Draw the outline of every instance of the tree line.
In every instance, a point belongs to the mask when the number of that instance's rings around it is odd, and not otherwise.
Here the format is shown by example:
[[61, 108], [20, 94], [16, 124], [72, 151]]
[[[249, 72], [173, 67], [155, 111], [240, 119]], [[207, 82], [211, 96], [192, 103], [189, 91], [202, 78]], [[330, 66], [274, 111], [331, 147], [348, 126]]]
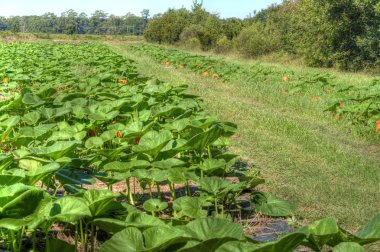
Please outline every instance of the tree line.
[[125, 16], [110, 15], [99, 9], [89, 17], [84, 13], [78, 13], [73, 10], [69, 10], [58, 16], [51, 12], [40, 16], [26, 16], [0, 17], [0, 30], [8, 30], [15, 32], [78, 34], [121, 35], [144, 35], [147, 41], [153, 42], [179, 45], [190, 49], [211, 50], [220, 53], [235, 51], [249, 57], [255, 57], [265, 54], [283, 54], [301, 58], [308, 66], [327, 67], [332, 67], [354, 71], [366, 69], [376, 69], [380, 72], [380, 0], [285, 0], [280, 4], [276, 4], [258, 12], [254, 12], [243, 19], [237, 18], [221, 18], [216, 14], [209, 13], [203, 7], [202, 2], [194, 1], [190, 10], [184, 8], [178, 9], [170, 9], [164, 13], [150, 17], [148, 9], [142, 10], [140, 17], [128, 12]]
[[175, 44], [191, 48], [199, 48], [203, 50], [213, 50], [217, 52], [226, 52], [234, 50], [250, 57], [255, 57], [265, 54], [283, 53], [296, 57], [302, 58], [307, 65], [321, 67], [332, 67], [354, 71], [366, 69], [380, 69], [380, 0], [285, 0], [280, 4], [272, 5], [243, 19], [233, 18], [223, 19], [206, 11], [198, 1], [194, 0], [191, 11], [183, 8], [178, 10], [170, 9], [164, 13], [153, 17], [149, 22], [145, 35], [146, 39], [152, 42]]
[[46, 13], [39, 16], [35, 15], [29, 16], [13, 16], [8, 18], [0, 17], [0, 30], [9, 30], [13, 32], [45, 33], [58, 34], [87, 34], [110, 35], [142, 35], [147, 25], [149, 16], [149, 10], [145, 9], [141, 12], [141, 16], [139, 16], [129, 13], [123, 16], [110, 15], [101, 10], [97, 10], [90, 16], [84, 13], [78, 13], [71, 9], [58, 16], [53, 13]]

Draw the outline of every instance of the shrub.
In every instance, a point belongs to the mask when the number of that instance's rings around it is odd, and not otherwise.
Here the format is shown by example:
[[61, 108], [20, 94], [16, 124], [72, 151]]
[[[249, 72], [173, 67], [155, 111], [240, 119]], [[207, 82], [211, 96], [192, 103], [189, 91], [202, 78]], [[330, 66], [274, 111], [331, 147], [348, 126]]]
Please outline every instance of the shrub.
[[183, 31], [189, 24], [190, 16], [189, 12], [183, 8], [178, 10], [169, 10], [165, 13], [163, 15], [159, 15], [153, 18], [149, 23], [147, 28], [144, 33], [145, 38], [149, 41], [153, 42], [164, 43], [168, 43], [172, 44], [178, 42], [180, 39], [180, 35]]
[[227, 36], [224, 36], [218, 39], [215, 47], [214, 50], [217, 53], [224, 53], [229, 52], [232, 48], [232, 41], [227, 38]]
[[202, 33], [204, 33], [204, 30], [202, 26], [197, 24], [193, 24], [185, 28], [184, 29], [180, 35], [180, 40], [181, 42], [185, 42], [189, 40], [190, 39], [195, 38], [199, 38], [199, 35]]
[[195, 50], [200, 50], [202, 47], [201, 43], [199, 39], [195, 37], [192, 37], [187, 40], [183, 42], [182, 43], [182, 47], [183, 45], [186, 49]]
[[234, 43], [237, 50], [244, 55], [251, 57], [253, 57], [273, 52], [280, 50], [280, 41], [279, 36], [275, 30], [270, 29], [260, 22], [255, 22], [253, 25], [247, 28], [243, 29], [239, 35], [234, 39]]

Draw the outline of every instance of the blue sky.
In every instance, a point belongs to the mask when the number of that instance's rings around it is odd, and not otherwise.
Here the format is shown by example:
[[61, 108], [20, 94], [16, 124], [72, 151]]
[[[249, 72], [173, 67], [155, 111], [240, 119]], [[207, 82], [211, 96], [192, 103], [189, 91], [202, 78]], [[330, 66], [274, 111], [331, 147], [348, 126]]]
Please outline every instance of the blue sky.
[[[169, 8], [179, 8], [184, 7], [189, 9], [192, 5], [192, 0], [4, 0], [0, 5], [0, 16], [33, 15], [40, 15], [48, 12], [52, 12], [58, 15], [70, 9], [74, 9], [77, 13], [84, 12], [89, 15], [96, 10], [103, 10], [109, 14], [124, 15], [129, 12], [139, 15], [142, 9], [149, 9], [151, 14], [161, 13], [166, 11]], [[214, 13], [219, 13], [221, 17], [225, 18], [230, 17], [238, 17], [243, 18], [255, 10], [259, 10], [268, 6], [274, 3], [278, 3], [283, 2], [280, 0], [203, 0], [203, 5], [207, 11]]]

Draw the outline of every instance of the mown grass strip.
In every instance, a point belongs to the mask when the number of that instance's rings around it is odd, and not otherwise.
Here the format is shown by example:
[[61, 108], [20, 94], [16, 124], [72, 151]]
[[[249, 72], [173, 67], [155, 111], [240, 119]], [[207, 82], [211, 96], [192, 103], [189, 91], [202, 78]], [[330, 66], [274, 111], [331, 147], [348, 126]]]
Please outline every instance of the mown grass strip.
[[[267, 189], [298, 204], [298, 214], [308, 220], [312, 220], [327, 216], [335, 216], [349, 228], [355, 229], [370, 218], [380, 209], [379, 180], [379, 145], [369, 136], [356, 136], [344, 122], [338, 122], [321, 111], [328, 103], [328, 95], [322, 94], [317, 104], [311, 100], [311, 94], [319, 90], [313, 87], [303, 96], [282, 96], [281, 91], [287, 83], [282, 82], [278, 75], [270, 75], [264, 80], [246, 82], [243, 77], [236, 81], [224, 82], [201, 77], [185, 69], [176, 69], [157, 64], [150, 57], [128, 51], [128, 45], [112, 45], [113, 50], [121, 54], [128, 53], [128, 57], [136, 61], [138, 70], [148, 75], [156, 76], [164, 81], [186, 83], [190, 85], [191, 92], [202, 96], [208, 110], [222, 119], [232, 121], [239, 126], [234, 147], [236, 151], [261, 168], [264, 176], [268, 182]], [[314, 74], [323, 70], [303, 68], [293, 69], [288, 67], [263, 65], [281, 72], [293, 71], [293, 78], [301, 75]], [[347, 82], [347, 77], [342, 74], [335, 74], [337, 84]], [[354, 75], [358, 79], [355, 84], [360, 85], [367, 81], [360, 75]], [[249, 67], [252, 62], [242, 60], [237, 62]], [[236, 63], [236, 59], [225, 59]]]

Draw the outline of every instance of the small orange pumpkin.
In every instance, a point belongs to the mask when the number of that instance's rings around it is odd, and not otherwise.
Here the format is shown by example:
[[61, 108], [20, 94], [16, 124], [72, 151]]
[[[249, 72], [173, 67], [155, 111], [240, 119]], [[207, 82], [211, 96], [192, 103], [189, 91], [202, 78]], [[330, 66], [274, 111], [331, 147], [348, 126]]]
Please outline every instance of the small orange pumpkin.
[[169, 66], [171, 63], [168, 61], [164, 61], [164, 63], [162, 63], [166, 66]]
[[219, 74], [215, 73], [212, 75], [212, 77], [213, 79], [218, 78], [219, 78]]
[[140, 137], [136, 137], [138, 138], [135, 138], [135, 145], [138, 145], [140, 141]]
[[8, 83], [9, 82], [8, 78], [4, 78], [2, 81], [2, 83]]
[[123, 135], [121, 131], [119, 131], [121, 130], [117, 131], [116, 136], [118, 138], [123, 138]]
[[122, 79], [118, 81], [119, 84], [123, 84], [124, 85], [128, 83], [128, 80], [126, 79]]
[[282, 78], [282, 79], [284, 82], [288, 82], [289, 80], [289, 76], [288, 75], [284, 75]]
[[376, 132], [380, 132], [380, 120], [377, 120], [376, 123]]
[[202, 75], [204, 77], [210, 76], [208, 75], [210, 74], [206, 71], [207, 72], [203, 72]]
[[183, 64], [179, 64], [179, 68], [181, 69], [185, 68], [185, 65]]

